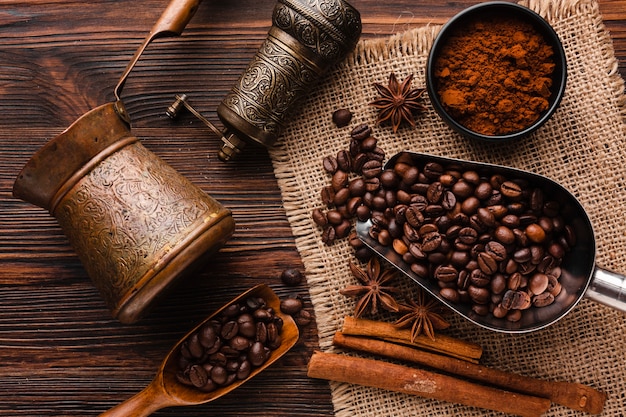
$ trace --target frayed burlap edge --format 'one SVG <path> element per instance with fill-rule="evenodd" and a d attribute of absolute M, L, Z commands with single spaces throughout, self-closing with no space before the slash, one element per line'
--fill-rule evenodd
<path fill-rule="evenodd" d="M 612 333 L 611 325 L 623 317 L 610 310 L 583 299 L 581 307 L 570 314 L 568 322 L 558 322 L 548 334 L 537 337 L 541 341 L 562 338 L 540 353 L 544 355 L 561 355 L 569 349 L 576 350 L 578 355 L 572 363 L 566 361 L 552 370 L 533 362 L 536 338 L 529 336 L 518 337 L 496 334 L 474 328 L 453 318 L 456 336 L 470 339 L 487 346 L 485 362 L 500 368 L 533 376 L 587 383 L 610 393 L 604 415 L 609 416 L 621 411 L 625 400 L 622 380 L 626 378 L 623 366 L 615 372 L 610 362 L 623 363 L 623 349 L 619 344 L 613 347 L 615 358 L 608 355 L 597 369 L 593 369 L 593 352 L 604 347 L 602 341 L 613 344 L 620 333 Z M 301 177 L 301 167 L 294 163 L 294 149 L 304 153 L 317 144 L 313 138 L 317 135 L 335 135 L 334 131 L 314 120 L 306 120 L 289 130 L 270 153 L 290 224 L 304 264 L 317 319 L 321 350 L 333 350 L 331 343 L 333 334 L 341 327 L 343 317 L 350 312 L 351 306 L 338 292 L 347 269 L 343 261 L 351 257 L 351 249 L 346 245 L 338 245 L 328 248 L 321 243 L 319 232 L 312 223 L 310 216 L 313 200 L 319 200 L 319 185 L 313 179 Z M 369 388 L 330 382 L 336 416 L 423 415 L 444 416 L 451 415 L 480 416 L 497 414 L 439 402 L 423 400 Z M 540 14 L 553 24 L 586 17 L 599 39 L 593 46 L 600 49 L 603 70 L 609 90 L 606 103 L 620 115 L 616 129 L 621 130 L 621 141 L 626 133 L 624 83 L 617 70 L 618 66 L 610 37 L 605 28 L 596 2 L 591 0 L 531 0 L 522 3 Z M 353 53 L 328 76 L 327 83 L 332 84 L 334 79 L 351 74 L 352 68 L 365 68 L 379 64 L 399 62 L 416 55 L 425 56 L 441 26 L 433 25 L 414 29 L 386 38 L 361 41 Z M 624 268 L 623 257 L 613 255 L 623 245 L 623 239 L 606 242 L 606 248 L 598 253 L 603 265 L 612 268 Z M 321 141 L 331 145 L 326 154 L 333 154 L 337 149 L 346 147 L 346 133 L 336 134 L 336 142 L 327 138 Z M 297 118 L 306 118 L 308 107 L 317 105 L 316 96 L 326 88 L 322 83 Z M 558 416 L 583 415 L 557 406 L 550 410 L 549 415 Z M 291 147 L 287 141 L 312 141 L 309 145 L 302 147 Z M 570 324 L 584 321 L 582 337 L 578 338 L 581 329 Z M 597 323 L 606 323 L 606 329 L 588 329 Z M 461 155 L 467 151 L 465 142 L 458 142 Z M 592 214 L 596 221 L 604 220 L 601 213 Z M 515 165 L 520 161 L 511 158 L 510 165 Z M 519 363 L 507 359 L 520 357 Z M 344 99 L 337 96 L 337 104 Z M 321 170 L 321 159 L 316 169 Z M 541 166 L 532 165 L 540 172 Z"/>

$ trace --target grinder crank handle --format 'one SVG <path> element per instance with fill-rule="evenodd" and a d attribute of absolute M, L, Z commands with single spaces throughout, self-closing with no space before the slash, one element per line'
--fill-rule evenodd
<path fill-rule="evenodd" d="M 128 76 L 131 71 L 148 45 L 156 38 L 179 36 L 182 32 L 197 10 L 201 0 L 171 0 L 166 8 L 141 45 L 138 49 L 129 63 L 115 88 L 115 99 L 120 102 L 120 94 Z"/>

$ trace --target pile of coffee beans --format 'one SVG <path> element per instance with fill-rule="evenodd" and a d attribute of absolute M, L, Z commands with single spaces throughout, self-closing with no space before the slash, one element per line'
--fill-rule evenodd
<path fill-rule="evenodd" d="M 349 149 L 340 150 L 336 155 L 330 155 L 325 157 L 322 162 L 323 168 L 330 176 L 330 184 L 321 190 L 321 201 L 325 208 L 315 208 L 312 213 L 312 219 L 322 230 L 322 241 L 327 245 L 332 245 L 336 239 L 348 237 L 351 231 L 353 219 L 367 220 L 370 216 L 370 207 L 373 202 L 366 200 L 381 188 L 379 176 L 382 170 L 385 153 L 377 144 L 377 140 L 372 134 L 371 128 L 363 124 L 354 128 L 351 132 Z"/>
<path fill-rule="evenodd" d="M 179 382 L 205 392 L 210 392 L 220 387 L 229 385 L 238 380 L 246 379 L 254 369 L 264 364 L 269 358 L 272 352 L 281 345 L 283 321 L 266 302 L 262 297 L 249 297 L 243 302 L 230 305 L 192 334 L 180 344 L 179 368 L 176 376 Z"/>
<path fill-rule="evenodd" d="M 576 242 L 574 230 L 564 219 L 562 205 L 540 187 L 523 179 L 465 169 L 452 163 L 446 165 L 433 161 L 416 161 L 409 153 L 400 155 L 393 166 L 382 171 L 378 177 L 382 186 L 369 197 L 363 197 L 370 209 L 372 225 L 368 234 L 380 244 L 391 247 L 409 265 L 412 272 L 421 278 L 435 281 L 439 287 L 441 296 L 453 303 L 470 303 L 473 312 L 479 315 L 491 314 L 497 318 L 518 321 L 526 309 L 550 305 L 561 291 L 560 276 L 562 259 Z"/>
<path fill-rule="evenodd" d="M 562 258 L 577 241 L 573 228 L 564 221 L 561 204 L 541 188 L 522 179 L 471 170 L 451 164 L 445 166 L 435 161 L 417 163 L 408 153 L 397 159 L 393 167 L 383 169 L 385 153 L 379 146 L 369 127 L 364 124 L 352 129 L 349 148 L 325 157 L 322 162 L 323 168 L 331 176 L 330 184 L 321 190 L 321 200 L 325 208 L 313 209 L 312 219 L 322 230 L 322 241 L 330 246 L 338 239 L 347 237 L 358 260 L 365 262 L 373 255 L 352 229 L 352 220 L 371 221 L 370 236 L 384 246 L 391 247 L 419 278 L 434 280 L 440 288 L 440 295 L 453 303 L 468 303 L 475 314 L 493 316 L 515 322 L 521 319 L 523 312 L 532 308 L 550 305 L 561 291 L 560 276 Z"/>

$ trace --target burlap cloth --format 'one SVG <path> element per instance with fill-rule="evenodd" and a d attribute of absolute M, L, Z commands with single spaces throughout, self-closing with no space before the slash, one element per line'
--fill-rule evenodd
<path fill-rule="evenodd" d="M 339 290 L 354 281 L 347 262 L 354 259 L 353 251 L 344 239 L 329 247 L 322 243 L 320 229 L 311 221 L 311 210 L 321 206 L 319 190 L 330 182 L 321 165 L 322 158 L 348 147 L 350 130 L 359 123 L 368 123 L 388 156 L 405 149 L 512 166 L 536 172 L 558 181 L 579 198 L 591 217 L 598 240 L 597 265 L 626 273 L 626 231 L 624 219 L 626 211 L 626 143 L 624 83 L 619 74 L 610 37 L 605 28 L 597 4 L 592 0 L 531 0 L 526 5 L 538 12 L 552 24 L 563 42 L 568 61 L 568 82 L 565 97 L 553 118 L 533 136 L 510 145 L 488 145 L 467 140 L 452 132 L 431 108 L 419 118 L 417 128 L 401 128 L 395 135 L 388 126 L 375 127 L 376 110 L 367 104 L 377 97 L 372 82 L 386 83 L 391 71 L 401 79 L 411 73 L 415 76 L 413 87 L 425 86 L 425 65 L 429 48 L 440 27 L 433 25 L 412 30 L 383 39 L 363 40 L 349 59 L 336 68 L 310 96 L 271 153 L 287 213 L 304 266 L 317 319 L 321 350 L 332 351 L 332 335 L 342 326 L 343 318 L 353 312 L 354 301 L 339 294 Z M 571 313 L 549 328 L 523 335 L 509 335 L 483 330 L 462 319 L 454 318 L 450 335 L 479 343 L 484 349 L 483 364 L 533 377 L 584 383 L 609 394 L 603 416 L 617 416 L 626 414 L 626 315 L 584 298 Z M 463 406 L 348 384 L 330 383 L 336 416 L 490 416 L 499 414 Z M 339 129 L 331 123 L 331 113 L 342 106 L 351 109 L 355 116 L 349 126 Z M 583 415 L 554 404 L 546 416 Z"/>

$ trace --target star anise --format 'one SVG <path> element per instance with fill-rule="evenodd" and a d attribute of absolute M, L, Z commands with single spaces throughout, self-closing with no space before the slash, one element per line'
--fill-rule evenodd
<path fill-rule="evenodd" d="M 410 87 L 413 77 L 412 73 L 404 79 L 400 85 L 394 73 L 390 74 L 388 86 L 384 86 L 378 82 L 373 84 L 381 97 L 369 104 L 380 110 L 377 119 L 377 123 L 381 124 L 388 121 L 391 123 L 394 134 L 403 122 L 407 122 L 412 126 L 416 126 L 413 113 L 417 111 L 422 111 L 426 109 L 419 101 L 425 90 L 424 88 L 411 89 Z"/>
<path fill-rule="evenodd" d="M 423 334 L 430 338 L 431 340 L 435 340 L 435 330 L 447 329 L 450 325 L 442 316 L 444 309 L 443 305 L 431 298 L 426 296 L 422 290 L 419 290 L 416 299 L 409 298 L 406 304 L 399 304 L 399 312 L 405 314 L 394 323 L 397 327 L 404 328 L 411 326 L 411 341 L 414 342 L 418 335 Z"/>
<path fill-rule="evenodd" d="M 399 292 L 398 288 L 388 285 L 395 276 L 392 270 L 383 270 L 378 259 L 374 257 L 367 264 L 365 271 L 351 262 L 349 264 L 351 272 L 359 281 L 361 285 L 351 285 L 340 291 L 341 294 L 352 297 L 360 297 L 355 308 L 355 316 L 360 318 L 369 307 L 371 315 L 377 315 L 379 304 L 384 309 L 391 312 L 398 312 L 398 304 L 392 294 Z"/>

